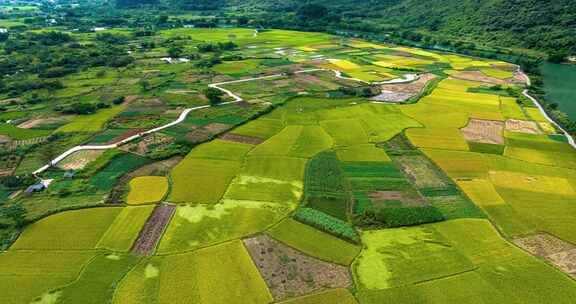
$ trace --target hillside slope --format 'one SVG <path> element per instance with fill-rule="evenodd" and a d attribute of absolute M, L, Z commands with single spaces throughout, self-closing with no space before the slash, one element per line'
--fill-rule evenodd
<path fill-rule="evenodd" d="M 558 52 L 568 54 L 576 52 L 576 7 L 572 0 L 431 0 L 424 1 L 416 0 L 374 0 L 370 1 L 338 0 L 329 1 L 325 0 L 308 1 L 250 0 L 251 1 L 227 0 L 228 9 L 252 12 L 266 12 L 263 22 L 296 25 L 306 25 L 312 23 L 315 28 L 321 23 L 326 26 L 347 28 L 360 26 L 364 30 L 382 31 L 382 29 L 419 31 L 428 34 L 473 41 L 498 46 L 534 49 L 553 54 Z M 305 3 L 313 3 L 327 8 L 326 13 L 314 21 L 299 14 Z"/>

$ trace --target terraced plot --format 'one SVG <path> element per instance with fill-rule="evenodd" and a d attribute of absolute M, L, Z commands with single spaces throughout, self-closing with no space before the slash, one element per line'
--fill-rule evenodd
<path fill-rule="evenodd" d="M 40 144 L 18 143 L 23 158 L 0 160 L 10 171 L 18 164 L 17 173 L 32 172 L 50 155 L 78 144 L 100 144 L 120 140 L 175 120 L 180 123 L 107 152 L 82 151 L 37 175 L 51 186 L 42 191 L 12 195 L 11 179 L 1 179 L 0 249 L 0 301 L 4 303 L 58 304 L 63 303 L 167 304 L 180 303 L 341 303 L 346 304 L 423 303 L 567 303 L 576 296 L 574 253 L 576 241 L 576 153 L 545 117 L 518 94 L 525 88 L 521 75 L 512 64 L 454 54 L 374 43 L 320 33 L 223 28 L 165 28 L 150 34 L 115 28 L 105 31 L 125 36 L 126 44 L 119 43 L 114 47 L 136 60 L 123 68 L 88 67 L 60 78 L 66 87 L 50 93 L 58 107 L 26 104 L 27 113 L 10 101 L 0 101 L 8 110 L 1 115 L 0 138 L 35 138 L 57 132 Z M 40 120 L 52 121 L 61 107 L 71 107 L 84 102 L 99 108 L 95 114 L 66 116 L 55 125 L 35 124 Z M 207 106 L 216 103 L 205 90 L 209 84 L 240 80 L 218 85 L 225 101 L 242 96 L 242 102 Z M 73 31 L 79 48 L 98 43 L 99 35 Z M 169 25 L 210 20 L 209 16 L 170 15 Z M 166 63 L 165 53 L 180 49 L 192 62 Z M 111 103 L 126 94 L 134 95 L 118 106 Z M 179 120 L 182 110 L 205 104 Z M 9 238 L 17 236 L 20 224 L 26 225 L 11 247 Z M 417 73 L 418 80 L 397 82 L 410 76 Z M 126 46 L 144 46 L 129 54 Z"/>
<path fill-rule="evenodd" d="M 163 199 L 168 191 L 168 187 L 169 187 L 167 179 L 165 177 L 157 176 L 146 176 L 142 177 L 137 177 L 130 181 L 130 191 L 127 198 L 127 204 L 133 205 L 137 205 L 149 203 L 154 203 L 158 202 Z"/>
<path fill-rule="evenodd" d="M 382 303 L 388 301 L 399 303 L 412 303 L 416 301 L 424 303 L 458 303 L 465 301 L 514 302 L 518 296 L 528 303 L 539 303 L 543 301 L 562 301 L 573 293 L 572 281 L 541 261 L 535 260 L 519 249 L 501 239 L 486 220 L 456 220 L 443 223 L 427 225 L 423 227 L 398 229 L 387 232 L 375 232 L 364 236 L 370 241 L 355 265 L 355 274 L 362 287 L 358 294 L 360 303 Z M 441 290 L 445 296 L 438 297 L 434 290 Z M 392 233 L 397 235 L 391 240 L 385 236 Z"/>

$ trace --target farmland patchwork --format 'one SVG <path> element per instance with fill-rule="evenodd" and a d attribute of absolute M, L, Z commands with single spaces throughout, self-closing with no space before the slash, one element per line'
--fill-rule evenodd
<path fill-rule="evenodd" d="M 9 185 L 0 185 L 0 203 L 8 208 L 1 215 L 0 303 L 114 303 L 118 304 L 175 303 L 341 303 L 345 304 L 422 303 L 567 303 L 576 296 L 574 257 L 576 253 L 576 154 L 559 131 L 534 106 L 519 101 L 525 82 L 516 67 L 503 62 L 312 33 L 278 30 L 225 29 L 177 28 L 159 31 L 152 37 L 180 44 L 188 53 L 234 40 L 213 63 L 205 52 L 190 61 L 165 61 L 166 48 L 154 47 L 136 52 L 134 64 L 102 74 L 91 68 L 62 78 L 70 85 L 53 93 L 60 98 L 102 99 L 128 86 L 130 94 L 120 102 L 92 113 L 53 117 L 48 110 L 31 114 L 11 109 L 0 115 L 19 124 L 0 123 L 0 146 L 31 151 L 0 159 L 0 175 L 31 173 L 71 147 L 90 144 L 36 175 L 45 182 L 18 193 Z M 73 36 L 90 41 L 92 36 L 74 31 Z"/>

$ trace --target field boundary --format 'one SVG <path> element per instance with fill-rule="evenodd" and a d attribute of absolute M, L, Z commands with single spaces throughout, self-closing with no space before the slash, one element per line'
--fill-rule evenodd
<path fill-rule="evenodd" d="M 181 113 L 177 119 L 167 124 L 134 135 L 112 144 L 106 145 L 82 145 L 74 147 L 61 154 L 45 165 L 33 172 L 35 176 L 45 171 L 58 163 L 73 153 L 83 150 L 104 150 L 116 148 L 122 145 L 142 137 L 146 135 L 154 133 L 181 123 L 185 120 L 188 114 L 193 111 L 213 107 L 212 105 L 204 105 L 185 109 Z M 220 90 L 235 100 L 227 102 L 224 102 L 214 106 L 217 106 L 237 103 L 244 101 L 243 98 L 229 90 L 221 87 L 220 86 L 228 84 L 246 82 L 264 79 L 283 77 L 286 77 L 285 73 L 277 74 L 251 78 L 235 80 L 224 82 L 209 84 L 208 87 Z M 335 70 L 325 69 L 307 69 L 294 72 L 296 74 L 308 73 L 322 71 L 330 71 L 334 72 L 337 78 L 352 80 L 364 83 L 366 82 L 360 79 L 344 77 L 341 72 Z M 375 84 L 381 84 L 392 83 L 396 84 L 415 81 L 419 77 L 414 74 L 408 74 L 403 78 L 399 78 L 377 83 Z"/>

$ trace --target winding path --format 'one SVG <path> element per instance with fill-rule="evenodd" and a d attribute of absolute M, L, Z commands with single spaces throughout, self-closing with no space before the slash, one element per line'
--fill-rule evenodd
<path fill-rule="evenodd" d="M 76 152 L 84 150 L 104 150 L 116 148 L 122 145 L 142 137 L 143 136 L 154 133 L 179 124 L 184 121 L 190 112 L 211 107 L 211 105 L 205 105 L 201 106 L 184 109 L 177 119 L 169 123 L 140 133 L 129 137 L 115 143 L 107 145 L 84 145 L 73 147 L 60 155 L 45 165 L 33 172 L 34 175 L 40 174 L 49 168 L 55 165 L 67 157 Z M 258 80 L 284 77 L 287 75 L 282 73 L 265 76 L 223 82 L 210 84 L 207 86 L 219 90 L 231 97 L 233 101 L 222 103 L 220 105 L 237 103 L 243 101 L 242 97 L 227 89 L 220 87 L 223 85 L 247 82 Z M 527 88 L 521 93 L 531 100 L 535 104 L 546 119 L 552 124 L 560 130 L 567 139 L 569 144 L 576 149 L 576 143 L 574 139 L 568 132 L 552 119 L 537 100 L 529 94 Z M 360 79 L 343 76 L 340 71 L 320 68 L 296 71 L 295 74 L 309 73 L 321 71 L 332 71 L 337 78 L 355 81 L 363 83 L 369 83 Z M 418 75 L 414 74 L 406 74 L 403 78 L 399 78 L 386 81 L 372 83 L 377 85 L 388 84 L 395 84 L 411 82 L 418 79 Z M 528 86 L 532 83 L 530 79 L 518 66 L 518 73 L 521 73 L 525 79 Z"/>
<path fill-rule="evenodd" d="M 40 174 L 49 168 L 55 165 L 67 157 L 76 152 L 84 150 L 104 150 L 116 148 L 122 145 L 142 137 L 143 136 L 154 133 L 179 124 L 184 121 L 190 112 L 211 107 L 211 105 L 205 105 L 201 106 L 184 109 L 177 119 L 169 123 L 134 135 L 112 144 L 106 145 L 86 145 L 76 146 L 68 150 L 52 160 L 52 161 L 33 172 L 34 175 Z M 233 101 L 221 103 L 218 105 L 223 105 L 237 103 L 243 101 L 243 100 L 240 96 L 229 90 L 221 87 L 223 85 L 246 82 L 258 80 L 275 78 L 286 77 L 286 74 L 282 73 L 265 76 L 209 84 L 208 87 L 214 88 L 219 90 L 231 97 Z M 294 72 L 296 74 L 309 73 L 321 71 L 332 71 L 335 75 L 338 78 L 366 83 L 368 82 L 355 78 L 344 77 L 340 71 L 319 68 L 315 69 L 307 69 Z M 375 84 L 400 83 L 413 81 L 417 79 L 417 75 L 412 74 L 408 74 L 401 78 L 393 79 L 389 81 L 374 83 Z"/>

